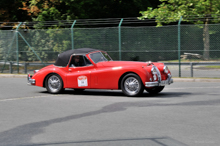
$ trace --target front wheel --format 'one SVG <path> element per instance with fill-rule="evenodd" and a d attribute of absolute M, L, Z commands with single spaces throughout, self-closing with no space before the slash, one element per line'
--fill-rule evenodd
<path fill-rule="evenodd" d="M 63 83 L 62 79 L 59 75 L 55 74 L 48 76 L 46 80 L 46 85 L 45 83 L 47 91 L 51 93 L 55 94 L 59 93 L 63 91 Z"/>
<path fill-rule="evenodd" d="M 157 94 L 163 90 L 165 86 L 157 86 L 159 87 L 148 88 L 144 89 L 150 94 Z"/>
<path fill-rule="evenodd" d="M 126 75 L 125 75 L 122 80 L 121 85 L 122 90 L 125 95 L 130 96 L 138 96 L 142 94 L 144 89 L 142 82 L 139 76 L 135 74 L 131 73 L 130 73 Z"/>

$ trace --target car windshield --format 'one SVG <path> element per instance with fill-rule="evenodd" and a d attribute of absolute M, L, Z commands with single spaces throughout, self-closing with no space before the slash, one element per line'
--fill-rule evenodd
<path fill-rule="evenodd" d="M 90 54 L 90 57 L 93 61 L 95 63 L 106 61 L 111 61 L 112 60 L 110 56 L 106 53 L 102 52 L 98 52 Z"/>

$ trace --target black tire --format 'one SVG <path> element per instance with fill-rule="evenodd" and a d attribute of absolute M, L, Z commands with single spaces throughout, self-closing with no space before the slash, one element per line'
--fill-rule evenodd
<path fill-rule="evenodd" d="M 121 83 L 121 88 L 124 94 L 131 97 L 135 96 L 139 96 L 143 93 L 144 87 L 142 82 L 139 76 L 133 73 L 128 73 L 130 74 L 125 75 L 122 80 Z"/>
<path fill-rule="evenodd" d="M 63 86 L 63 82 L 61 77 L 57 74 L 52 74 L 47 77 L 45 85 L 48 92 L 54 94 L 60 93 L 64 90 Z"/>
<path fill-rule="evenodd" d="M 144 89 L 150 94 L 157 94 L 163 90 L 165 86 L 157 86 L 159 87 L 148 88 Z"/>

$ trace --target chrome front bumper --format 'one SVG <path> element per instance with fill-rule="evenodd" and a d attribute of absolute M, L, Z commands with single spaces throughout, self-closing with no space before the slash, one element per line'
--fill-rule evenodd
<path fill-rule="evenodd" d="M 162 86 L 169 85 L 174 82 L 173 81 L 173 80 L 171 75 L 169 73 L 168 76 L 167 80 L 162 80 L 161 82 L 160 77 L 158 81 L 152 82 L 145 82 L 145 87 L 149 87 Z"/>
<path fill-rule="evenodd" d="M 30 85 L 35 85 L 35 79 L 32 79 L 32 77 L 29 73 L 27 76 L 27 84 Z"/>

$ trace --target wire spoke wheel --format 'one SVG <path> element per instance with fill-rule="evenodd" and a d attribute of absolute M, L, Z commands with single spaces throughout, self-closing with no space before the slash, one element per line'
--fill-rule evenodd
<path fill-rule="evenodd" d="M 57 93 L 61 92 L 61 91 L 63 88 L 63 83 L 61 77 L 57 75 L 53 75 L 49 76 L 47 80 L 46 87 L 48 91 L 48 92 L 53 93 Z"/>
<path fill-rule="evenodd" d="M 132 74 L 127 74 L 122 80 L 122 85 L 121 83 L 122 90 L 124 93 L 125 94 L 128 96 L 137 96 L 141 94 L 142 92 L 143 94 L 143 87 L 142 82 L 139 76 L 135 74 L 134 74 L 130 73 Z"/>
<path fill-rule="evenodd" d="M 126 79 L 124 83 L 125 90 L 131 94 L 136 94 L 140 89 L 139 83 L 137 79 L 133 77 L 130 77 Z"/>

